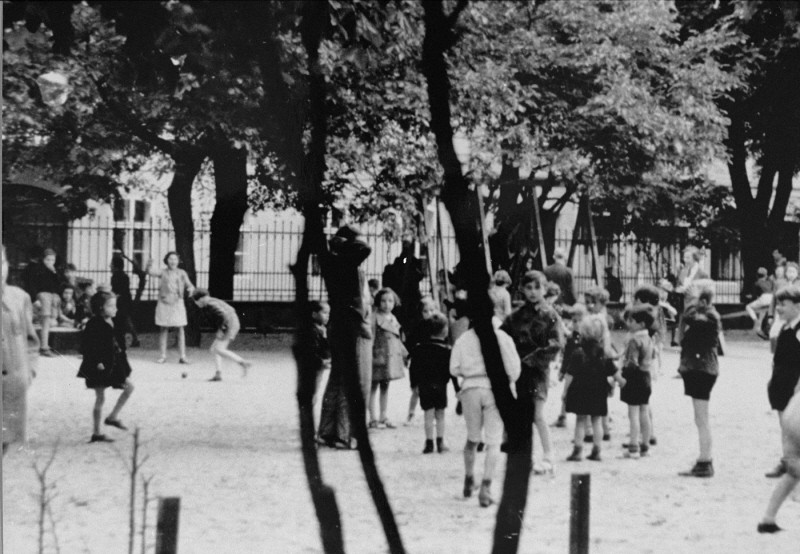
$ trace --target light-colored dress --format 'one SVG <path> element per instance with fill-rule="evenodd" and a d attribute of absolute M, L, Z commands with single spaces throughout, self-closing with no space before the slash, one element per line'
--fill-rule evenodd
<path fill-rule="evenodd" d="M 187 315 L 184 300 L 184 292 L 190 294 L 195 290 L 185 270 L 179 268 L 173 269 L 166 268 L 160 271 L 150 269 L 149 274 L 160 278 L 159 294 L 155 314 L 155 322 L 158 327 L 183 327 L 187 325 Z"/>
<path fill-rule="evenodd" d="M 33 325 L 31 300 L 27 293 L 20 288 L 6 285 L 3 290 L 2 309 L 2 443 L 25 442 L 27 438 L 27 391 L 32 380 L 39 349 L 39 340 Z"/>

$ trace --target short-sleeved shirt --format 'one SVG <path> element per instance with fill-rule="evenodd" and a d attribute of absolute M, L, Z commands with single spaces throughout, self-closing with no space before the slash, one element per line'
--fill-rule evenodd
<path fill-rule="evenodd" d="M 224 331 L 235 326 L 238 330 L 239 324 L 238 316 L 232 306 L 221 300 L 211 297 L 207 297 L 207 303 L 204 307 L 204 312 L 216 329 Z"/>

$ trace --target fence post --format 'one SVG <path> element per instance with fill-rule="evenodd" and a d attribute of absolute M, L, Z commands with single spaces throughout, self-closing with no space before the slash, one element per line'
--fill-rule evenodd
<path fill-rule="evenodd" d="M 177 544 L 180 502 L 180 497 L 165 497 L 159 499 L 157 520 L 156 537 L 156 554 L 177 554 Z"/>
<path fill-rule="evenodd" d="M 590 493 L 590 473 L 583 474 L 572 474 L 571 479 L 570 531 L 570 554 L 588 554 L 589 550 Z"/>

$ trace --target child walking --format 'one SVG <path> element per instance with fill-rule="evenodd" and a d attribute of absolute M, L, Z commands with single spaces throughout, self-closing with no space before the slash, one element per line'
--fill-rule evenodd
<path fill-rule="evenodd" d="M 695 465 L 689 470 L 678 475 L 705 478 L 714 476 L 712 457 L 712 440 L 709 421 L 709 404 L 710 394 L 719 374 L 717 352 L 721 322 L 719 315 L 713 306 L 713 290 L 707 285 L 700 289 L 697 303 L 686 310 L 683 315 L 685 326 L 682 340 L 679 372 L 684 382 L 685 395 L 692 397 L 695 423 L 698 431 L 700 454 Z"/>
<path fill-rule="evenodd" d="M 491 483 L 499 454 L 503 433 L 503 422 L 495 402 L 478 337 L 474 329 L 470 328 L 457 339 L 453 348 L 450 359 L 450 374 L 461 380 L 459 397 L 463 407 L 463 413 L 467 428 L 467 438 L 464 450 L 465 476 L 463 494 L 465 498 L 470 498 L 475 487 L 474 468 L 479 443 L 483 440 L 485 444 L 485 452 L 484 469 L 478 498 L 481 507 L 489 507 L 493 502 L 491 491 Z M 495 316 L 492 321 L 512 395 L 517 398 L 516 382 L 520 376 L 521 364 L 514 342 L 511 337 L 499 328 L 501 322 Z"/>
<path fill-rule="evenodd" d="M 448 343 L 448 326 L 447 317 L 436 311 L 420 324 L 420 340 L 413 348 L 410 354 L 410 365 L 409 370 L 412 387 L 418 390 L 421 407 L 424 411 L 425 445 L 422 453 L 426 454 L 434 452 L 434 422 L 436 427 L 436 451 L 442 453 L 449 450 L 444 443 L 445 425 L 445 410 L 447 406 L 447 385 L 450 378 L 450 347 Z"/>
<path fill-rule="evenodd" d="M 226 358 L 238 364 L 242 369 L 244 378 L 252 363 L 245 360 L 235 353 L 228 349 L 230 342 L 235 339 L 240 329 L 240 323 L 235 310 L 228 304 L 223 301 L 213 297 L 205 289 L 197 289 L 192 293 L 192 298 L 197 306 L 203 310 L 214 324 L 216 329 L 216 335 L 209 350 L 214 358 L 216 371 L 213 377 L 208 380 L 212 382 L 218 382 L 222 380 L 221 371 L 223 358 Z"/>
<path fill-rule="evenodd" d="M 598 318 L 584 318 L 578 328 L 580 339 L 579 345 L 571 355 L 566 367 L 564 398 L 567 412 L 576 414 L 573 452 L 567 457 L 567 461 L 581 461 L 587 427 L 592 426 L 593 447 L 588 459 L 601 462 L 602 430 L 602 418 L 608 414 L 608 378 L 612 377 L 616 382 L 622 385 L 625 381 L 604 347 L 604 327 Z"/>
<path fill-rule="evenodd" d="M 407 353 L 402 341 L 402 329 L 397 319 L 391 311 L 399 304 L 399 300 L 395 292 L 389 288 L 383 288 L 375 295 L 375 303 L 377 310 L 373 314 L 373 366 L 372 387 L 369 402 L 370 428 L 377 428 L 381 427 L 394 429 L 395 425 L 387 418 L 388 396 L 389 381 L 402 378 L 404 374 L 404 366 Z M 375 396 L 380 387 L 380 418 L 375 417 Z"/>
<path fill-rule="evenodd" d="M 584 304 L 577 303 L 572 306 L 567 306 L 564 311 L 570 315 L 570 323 L 561 363 L 558 374 L 559 381 L 564 381 L 573 352 L 580 346 L 580 334 L 579 329 L 580 325 L 587 313 Z M 566 407 L 565 398 L 566 384 L 561 396 L 561 411 L 554 425 L 555 427 L 562 428 L 566 427 Z"/>
<path fill-rule="evenodd" d="M 156 306 L 155 319 L 156 325 L 160 327 L 159 341 L 160 355 L 156 363 L 165 363 L 169 328 L 177 328 L 179 352 L 180 356 L 179 363 L 187 364 L 184 328 L 187 324 L 186 308 L 183 299 L 185 293 L 191 294 L 195 289 L 186 272 L 178 267 L 179 261 L 178 253 L 173 251 L 166 254 L 164 261 L 166 268 L 160 271 L 152 269 L 153 260 L 149 261 L 146 270 L 150 275 L 160 277 L 159 296 Z"/>
<path fill-rule="evenodd" d="M 134 387 L 129 378 L 131 370 L 126 354 L 124 336 L 114 325 L 113 320 L 117 313 L 116 298 L 112 293 L 98 292 L 91 299 L 91 308 L 94 315 L 87 323 L 81 338 L 81 350 L 83 357 L 77 377 L 84 379 L 87 388 L 94 389 L 96 397 L 93 412 L 93 433 L 89 442 L 114 442 L 101 432 L 100 426 L 105 398 L 105 389 L 109 387 L 123 390 L 111 412 L 104 420 L 105 425 L 128 430 L 119 418 L 119 413 L 133 392 Z"/>
<path fill-rule="evenodd" d="M 778 412 L 782 433 L 785 428 L 784 413 L 800 382 L 800 367 L 797 362 L 800 357 L 800 287 L 796 285 L 788 285 L 779 289 L 775 296 L 777 316 L 783 325 L 778 334 L 773 359 L 772 375 L 768 385 L 768 396 L 771 408 Z M 788 468 L 783 459 L 775 468 L 766 474 L 767 477 L 775 478 L 783 476 Z"/>
<path fill-rule="evenodd" d="M 603 334 L 602 345 L 606 352 L 606 356 L 613 359 L 617 359 L 617 354 L 611 341 L 609 316 L 606 307 L 610 297 L 609 293 L 606 289 L 596 286 L 591 288 L 584 293 L 584 299 L 589 318 L 597 319 L 601 323 Z M 606 414 L 602 419 L 602 424 L 603 434 L 602 438 L 605 442 L 610 440 L 610 423 L 609 418 Z M 613 383 L 609 382 L 607 389 L 609 397 L 613 396 L 614 388 Z M 593 442 L 593 438 L 591 434 L 587 433 L 585 440 L 587 442 Z"/>
<path fill-rule="evenodd" d="M 547 281 L 543 273 L 536 271 L 529 271 L 522 277 L 521 288 L 526 303 L 513 311 L 503 324 L 503 328 L 513 339 L 522 362 L 522 372 L 518 386 L 522 400 L 531 403 L 534 415 L 533 420 L 542 445 L 543 455 L 542 465 L 534 464 L 534 473 L 552 473 L 553 470 L 549 429 L 544 417 L 544 409 L 548 394 L 550 365 L 561 350 L 563 339 L 560 317 L 544 298 Z"/>
<path fill-rule="evenodd" d="M 621 389 L 621 400 L 628 405 L 628 412 L 630 427 L 630 438 L 625 456 L 629 458 L 637 458 L 648 455 L 651 430 L 651 423 L 649 407 L 649 400 L 652 390 L 652 373 L 655 350 L 653 340 L 650 334 L 654 319 L 651 306 L 644 304 L 630 307 L 626 310 L 624 316 L 630 334 L 625 347 L 622 364 L 622 375 L 627 384 Z"/>

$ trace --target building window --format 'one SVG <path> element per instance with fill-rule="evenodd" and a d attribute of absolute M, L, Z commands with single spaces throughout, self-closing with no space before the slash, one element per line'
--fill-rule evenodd
<path fill-rule="evenodd" d="M 134 222 L 144 222 L 148 219 L 149 205 L 147 202 L 138 200 L 133 201 L 134 209 Z"/>
<path fill-rule="evenodd" d="M 244 273 L 244 234 L 240 233 L 236 251 L 235 253 L 234 268 L 234 274 L 240 274 Z"/>

